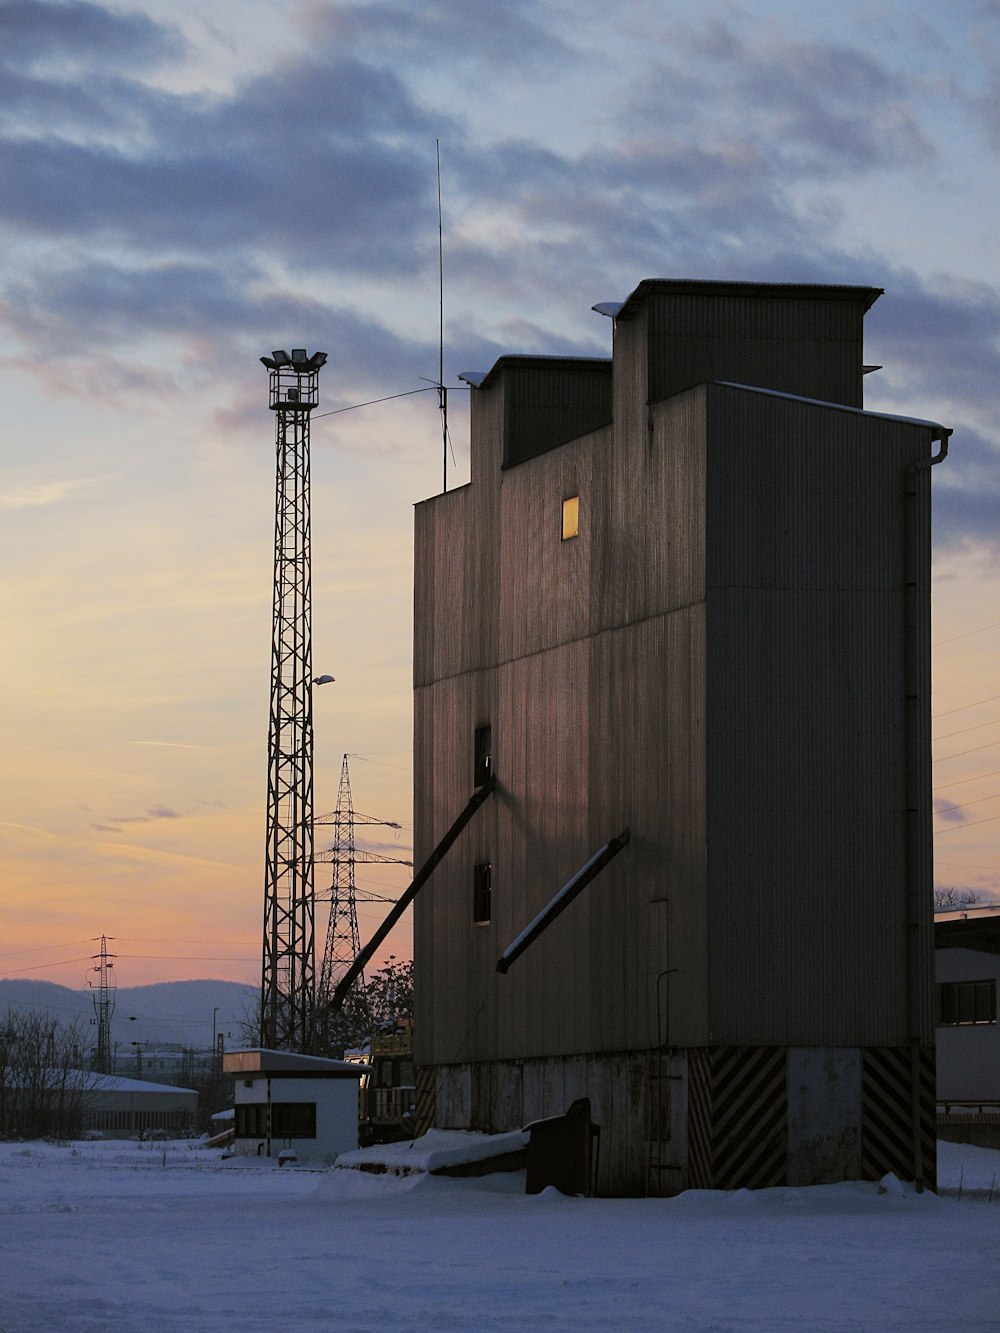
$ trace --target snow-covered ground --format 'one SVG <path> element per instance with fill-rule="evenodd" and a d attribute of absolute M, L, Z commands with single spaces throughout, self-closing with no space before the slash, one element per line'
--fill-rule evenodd
<path fill-rule="evenodd" d="M 279 1167 L 253 1159 L 228 1161 L 194 1143 L 0 1144 L 0 1330 L 111 1331 L 486 1329 L 835 1330 L 997 1330 L 1000 1326 L 1000 1152 L 941 1144 L 942 1197 L 867 1184 L 732 1193 L 690 1192 L 672 1200 L 572 1200 L 552 1192 L 526 1198 L 521 1174 L 466 1179 Z"/>

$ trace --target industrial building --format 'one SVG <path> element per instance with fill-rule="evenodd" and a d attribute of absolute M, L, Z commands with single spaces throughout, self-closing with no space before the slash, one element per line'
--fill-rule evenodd
<path fill-rule="evenodd" d="M 644 280 L 624 302 L 594 307 L 613 322 L 611 360 L 505 355 L 471 383 L 471 483 L 418 504 L 415 523 L 415 864 L 421 865 L 477 789 L 489 793 L 415 902 L 415 1052 L 419 1113 L 439 1127 L 501 1132 L 559 1113 L 587 1097 L 598 1136 L 598 1193 L 670 1195 L 688 1187 L 755 1187 L 896 1174 L 934 1187 L 935 1089 L 929 714 L 930 478 L 951 433 L 936 423 L 863 410 L 863 320 L 879 288 Z"/>
<path fill-rule="evenodd" d="M 84 1127 L 108 1138 L 133 1138 L 155 1131 L 175 1137 L 194 1130 L 197 1117 L 198 1095 L 196 1090 L 111 1075 L 81 1073 L 80 1078 L 80 1101 Z"/>
<path fill-rule="evenodd" d="M 997 990 L 1000 983 L 1000 906 L 982 905 L 935 913 L 935 928 L 937 999 L 937 1081 L 939 1112 L 939 1136 L 995 1147 L 1000 1145 L 1000 1028 L 997 1011 Z"/>

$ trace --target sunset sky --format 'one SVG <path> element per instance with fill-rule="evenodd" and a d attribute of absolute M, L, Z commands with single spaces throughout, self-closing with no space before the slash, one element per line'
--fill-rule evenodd
<path fill-rule="evenodd" d="M 610 355 L 611 323 L 590 311 L 652 277 L 862 283 L 886 289 L 866 319 L 867 406 L 953 426 L 951 457 L 935 471 L 934 683 L 937 881 L 1000 897 L 1000 188 L 1000 4 L 995 0 L 727 3 L 723 0 L 463 0 L 120 0 L 117 4 L 0 0 L 0 559 L 3 752 L 0 770 L 0 974 L 83 985 L 97 936 L 113 936 L 119 986 L 208 975 L 256 983 L 260 972 L 275 435 L 260 354 L 295 345 L 328 352 L 313 430 L 314 669 L 337 677 L 315 697 L 317 812 L 334 808 L 342 755 L 349 752 L 357 810 L 405 825 L 360 844 L 405 857 L 410 843 L 412 504 L 440 490 L 443 458 L 434 381 L 438 371 L 438 226 L 435 142 L 440 141 L 444 217 L 446 382 L 507 352 Z M 452 393 L 450 484 L 468 480 L 467 396 Z M 359 870 L 360 885 L 390 897 L 408 882 L 402 868 Z M 386 909 L 363 903 L 360 933 L 367 938 Z M 384 950 L 409 956 L 406 930 Z"/>

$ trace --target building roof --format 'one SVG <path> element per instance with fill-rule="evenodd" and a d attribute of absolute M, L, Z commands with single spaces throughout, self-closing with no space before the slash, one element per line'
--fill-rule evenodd
<path fill-rule="evenodd" d="M 930 420 L 876 411 L 841 403 L 815 399 L 771 389 L 728 381 L 713 381 L 723 386 L 749 392 L 878 419 L 927 428 L 935 432 L 952 433 L 948 429 L 936 422 Z"/>
<path fill-rule="evenodd" d="M 875 287 L 829 284 L 774 283 L 673 279 L 643 279 L 617 310 L 616 319 L 627 319 L 633 315 L 640 302 L 648 296 L 660 294 L 791 298 L 810 300 L 851 300 L 859 302 L 866 312 L 885 289 Z M 607 308 L 599 313 L 609 313 L 612 303 L 600 303 Z"/>
<path fill-rule="evenodd" d="M 518 354 L 502 354 L 488 371 L 476 370 L 461 371 L 458 377 L 474 388 L 483 388 L 506 368 L 539 369 L 547 369 L 557 366 L 570 367 L 580 370 L 589 370 L 610 374 L 612 369 L 612 360 L 608 358 L 600 358 L 552 355 Z"/>
<path fill-rule="evenodd" d="M 126 1093 L 131 1095 L 142 1094 L 181 1094 L 187 1097 L 197 1096 L 197 1090 L 122 1077 L 117 1075 L 106 1075 L 87 1070 L 72 1069 L 68 1070 L 50 1069 L 44 1086 L 54 1088 L 64 1085 L 88 1093 Z M 22 1085 L 8 1081 L 5 1086 L 12 1088 Z"/>
<path fill-rule="evenodd" d="M 131 1094 L 148 1093 L 181 1093 L 189 1095 L 197 1095 L 195 1090 L 181 1087 L 122 1077 L 117 1075 L 85 1074 L 81 1076 L 87 1080 L 85 1087 L 90 1091 L 109 1092 L 126 1092 Z"/>
<path fill-rule="evenodd" d="M 1000 905 L 989 905 L 982 908 L 971 907 L 935 914 L 934 929 L 935 949 L 962 948 L 991 953 L 1000 954 Z"/>
<path fill-rule="evenodd" d="M 248 1050 L 227 1052 L 223 1058 L 223 1068 L 226 1075 L 243 1076 L 264 1076 L 271 1074 L 293 1075 L 299 1073 L 309 1076 L 349 1077 L 359 1077 L 366 1072 L 367 1066 L 342 1060 L 310 1056 L 294 1052 L 257 1048 Z"/>

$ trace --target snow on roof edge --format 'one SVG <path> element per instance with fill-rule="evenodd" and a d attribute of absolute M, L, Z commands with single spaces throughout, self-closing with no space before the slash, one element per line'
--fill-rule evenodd
<path fill-rule="evenodd" d="M 830 401 L 816 399 L 752 385 L 729 381 L 712 381 L 723 386 L 763 395 L 842 411 L 863 416 L 919 426 L 950 434 L 950 430 L 938 422 L 868 409 Z"/>

